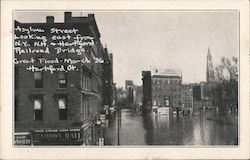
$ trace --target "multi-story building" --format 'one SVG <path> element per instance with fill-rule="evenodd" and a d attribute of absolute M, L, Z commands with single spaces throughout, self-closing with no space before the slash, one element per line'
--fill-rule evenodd
<path fill-rule="evenodd" d="M 125 89 L 128 89 L 129 87 L 133 87 L 134 84 L 132 80 L 125 80 Z"/>
<path fill-rule="evenodd" d="M 152 109 L 152 91 L 151 76 L 151 71 L 142 71 L 142 89 L 143 95 L 142 99 L 143 107 L 143 111 L 148 111 Z"/>
<path fill-rule="evenodd" d="M 127 94 L 126 90 L 121 87 L 118 87 L 117 90 L 117 103 L 118 107 L 123 108 L 121 107 L 126 107 L 127 98 Z"/>
<path fill-rule="evenodd" d="M 127 95 L 127 106 L 128 104 L 130 108 L 131 106 L 134 102 L 134 96 L 133 92 L 134 94 L 133 87 L 134 89 L 134 84 L 132 80 L 125 80 L 125 87 Z"/>
<path fill-rule="evenodd" d="M 110 86 L 103 86 L 103 82 L 106 78 L 104 72 L 110 72 L 110 67 L 102 72 L 105 65 L 101 62 L 103 58 L 106 62 L 110 60 L 105 59 L 105 50 L 102 46 L 100 39 L 100 34 L 93 14 L 90 14 L 86 17 L 72 17 L 71 12 L 65 12 L 65 23 L 55 23 L 52 16 L 47 17 L 47 23 L 22 23 L 15 21 L 15 44 L 14 48 L 15 60 L 15 132 L 28 132 L 34 130 L 78 127 L 83 129 L 85 144 L 95 144 L 99 136 L 95 129 L 95 123 L 99 118 L 99 114 L 103 109 L 103 96 Z M 58 68 L 52 73 L 51 68 Z M 108 80 L 112 79 L 110 74 Z"/>
<path fill-rule="evenodd" d="M 192 86 L 193 100 L 193 112 L 199 112 L 201 109 L 203 105 L 203 102 L 201 98 L 201 88 L 200 83 L 192 83 L 191 86 Z"/>
<path fill-rule="evenodd" d="M 112 107 L 113 101 L 113 92 L 114 88 L 113 77 L 113 55 L 110 53 L 108 53 L 108 49 L 106 48 L 104 48 L 104 54 L 103 75 L 103 90 L 105 94 L 104 93 L 103 98 L 104 110 L 105 110 L 107 115 L 108 115 L 111 105 Z"/>
<path fill-rule="evenodd" d="M 181 92 L 182 76 L 180 70 L 176 69 L 170 69 L 154 68 L 150 71 L 142 71 L 143 89 L 143 107 L 148 106 L 145 108 L 150 109 L 152 109 L 152 107 L 170 107 L 174 110 L 176 110 L 181 109 L 182 105 L 181 100 Z"/>
<path fill-rule="evenodd" d="M 181 87 L 181 96 L 182 106 L 182 110 L 187 113 L 192 113 L 193 111 L 193 93 L 192 86 L 189 84 L 182 84 Z"/>
<path fill-rule="evenodd" d="M 133 92 L 134 102 L 133 103 L 138 106 L 142 106 L 142 86 L 140 86 L 134 85 L 133 88 Z"/>
<path fill-rule="evenodd" d="M 182 105 L 181 102 L 181 90 L 182 78 L 181 71 L 177 69 L 166 69 L 158 68 L 154 68 L 151 70 L 152 76 L 151 74 L 152 86 L 152 100 L 153 106 L 163 107 L 163 106 L 167 107 L 171 107 L 173 110 L 180 109 Z"/>

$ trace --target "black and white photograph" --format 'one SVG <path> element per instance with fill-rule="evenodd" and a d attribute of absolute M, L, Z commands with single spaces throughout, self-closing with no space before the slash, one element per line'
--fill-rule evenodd
<path fill-rule="evenodd" d="M 216 10 L 17 10 L 13 11 L 13 91 L 13 147 L 57 146 L 88 147 L 120 147 L 124 146 L 133 147 L 163 146 L 170 147 L 219 147 L 238 147 L 240 139 L 239 119 L 240 103 L 239 95 L 240 69 L 240 14 L 239 10 L 227 10 Z"/>

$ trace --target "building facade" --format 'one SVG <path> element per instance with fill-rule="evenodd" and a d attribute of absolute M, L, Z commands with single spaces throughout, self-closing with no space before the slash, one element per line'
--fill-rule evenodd
<path fill-rule="evenodd" d="M 181 97 L 182 85 L 181 87 L 182 81 L 182 76 L 180 70 L 176 69 L 174 69 L 152 68 L 151 71 L 142 71 L 143 91 L 143 107 L 148 109 L 146 110 L 151 110 L 152 108 L 165 107 L 170 107 L 173 111 L 182 109 L 182 101 Z"/>
<path fill-rule="evenodd" d="M 103 99 L 104 109 L 107 116 L 109 113 L 110 107 L 112 106 L 114 98 L 114 94 L 113 71 L 113 55 L 110 53 L 109 53 L 107 48 L 104 48 L 104 53 L 103 58 L 104 56 L 103 73 L 103 90 L 105 94 L 103 95 Z"/>
<path fill-rule="evenodd" d="M 143 95 L 142 99 L 143 107 L 143 111 L 146 111 L 151 110 L 152 106 L 152 91 L 151 76 L 151 71 L 142 71 L 142 89 Z"/>
<path fill-rule="evenodd" d="M 152 104 L 153 106 L 162 107 L 170 107 L 174 110 L 176 110 L 182 107 L 181 98 L 181 92 L 182 76 L 180 70 L 174 69 L 167 69 L 155 68 L 151 70 L 152 76 L 151 75 L 152 82 Z"/>
<path fill-rule="evenodd" d="M 142 101 L 143 95 L 142 90 L 142 86 L 140 86 L 134 85 L 133 88 L 133 94 L 134 100 L 133 104 L 137 106 L 142 106 Z"/>
<path fill-rule="evenodd" d="M 102 95 L 105 95 L 106 89 L 103 83 L 105 74 L 103 68 L 105 63 L 101 62 L 105 54 L 105 50 L 102 46 L 100 39 L 100 34 L 93 14 L 90 14 L 86 17 L 72 17 L 71 12 L 65 12 L 65 23 L 55 23 L 53 16 L 47 16 L 47 23 L 22 23 L 15 21 L 15 43 L 14 47 L 15 61 L 15 132 L 28 132 L 34 130 L 44 129 L 67 128 L 78 127 L 83 129 L 84 141 L 85 144 L 95 144 L 99 136 L 95 129 L 95 123 L 99 118 L 100 113 L 103 109 L 104 100 Z M 25 64 L 23 60 L 28 60 Z M 105 72 L 110 72 L 110 68 Z M 52 71 L 53 66 L 56 70 Z M 109 79 L 113 79 L 110 75 Z"/>
<path fill-rule="evenodd" d="M 188 113 L 192 113 L 193 111 L 193 93 L 192 86 L 189 84 L 182 84 L 181 89 L 182 108 L 183 112 Z"/>
<path fill-rule="evenodd" d="M 132 106 L 134 103 L 134 84 L 132 80 L 125 80 L 125 87 L 127 95 L 126 98 L 127 96 L 127 103 L 128 107 L 132 107 Z"/>

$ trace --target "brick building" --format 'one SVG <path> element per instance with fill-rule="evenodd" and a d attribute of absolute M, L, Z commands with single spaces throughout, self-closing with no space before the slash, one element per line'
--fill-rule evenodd
<path fill-rule="evenodd" d="M 170 107 L 174 110 L 180 109 L 182 107 L 181 98 L 181 90 L 182 76 L 180 70 L 174 69 L 170 69 L 154 68 L 150 71 L 142 71 L 143 89 L 143 107 L 148 109 L 148 110 L 153 108 L 151 107 Z"/>
<path fill-rule="evenodd" d="M 192 86 L 189 84 L 182 84 L 181 88 L 181 92 L 182 106 L 182 110 L 187 113 L 192 113 L 193 111 L 193 93 Z"/>
<path fill-rule="evenodd" d="M 84 140 L 86 144 L 95 144 L 99 136 L 95 129 L 95 122 L 99 119 L 99 115 L 103 108 L 103 97 L 104 94 L 103 79 L 104 72 L 111 72 L 110 69 L 103 71 L 104 63 L 94 63 L 98 59 L 104 59 L 105 50 L 102 45 L 100 39 L 100 34 L 93 14 L 90 14 L 86 17 L 72 17 L 71 12 L 65 12 L 65 23 L 55 23 L 53 16 L 47 16 L 47 23 L 22 23 L 15 21 L 15 44 L 14 48 L 15 60 L 15 132 L 28 132 L 36 129 L 55 128 L 64 128 L 79 127 L 83 129 L 84 135 Z M 82 35 L 93 37 L 93 43 L 84 41 L 79 43 L 80 39 Z M 59 70 L 52 72 L 49 68 L 51 64 Z M 34 70 L 35 67 L 44 69 L 45 64 L 48 68 L 42 71 Z M 29 60 L 29 63 L 25 63 L 19 60 Z M 77 60 L 85 63 L 73 63 Z M 112 79 L 111 73 L 109 78 Z"/>
<path fill-rule="evenodd" d="M 174 69 L 169 69 L 153 68 L 151 72 L 152 74 L 151 78 L 152 80 L 152 105 L 154 106 L 163 107 L 170 107 L 174 110 L 181 108 L 181 92 L 182 76 L 180 70 Z"/>

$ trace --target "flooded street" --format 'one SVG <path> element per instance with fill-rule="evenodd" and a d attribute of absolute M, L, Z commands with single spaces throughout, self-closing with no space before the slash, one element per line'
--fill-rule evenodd
<path fill-rule="evenodd" d="M 175 116 L 171 117 L 167 115 L 161 115 L 157 116 L 151 114 L 142 116 L 142 115 L 134 111 L 127 109 L 122 109 L 121 113 L 121 117 L 119 137 L 119 144 L 122 145 L 233 145 L 237 144 L 237 131 L 238 129 L 237 124 L 237 120 L 234 119 L 235 123 L 229 123 L 226 121 L 222 121 L 214 120 L 213 111 L 202 111 L 198 114 L 194 115 L 180 115 L 179 117 Z M 109 125 L 106 129 L 105 145 L 117 145 L 118 141 L 117 118 L 115 118 L 109 122 Z"/>

